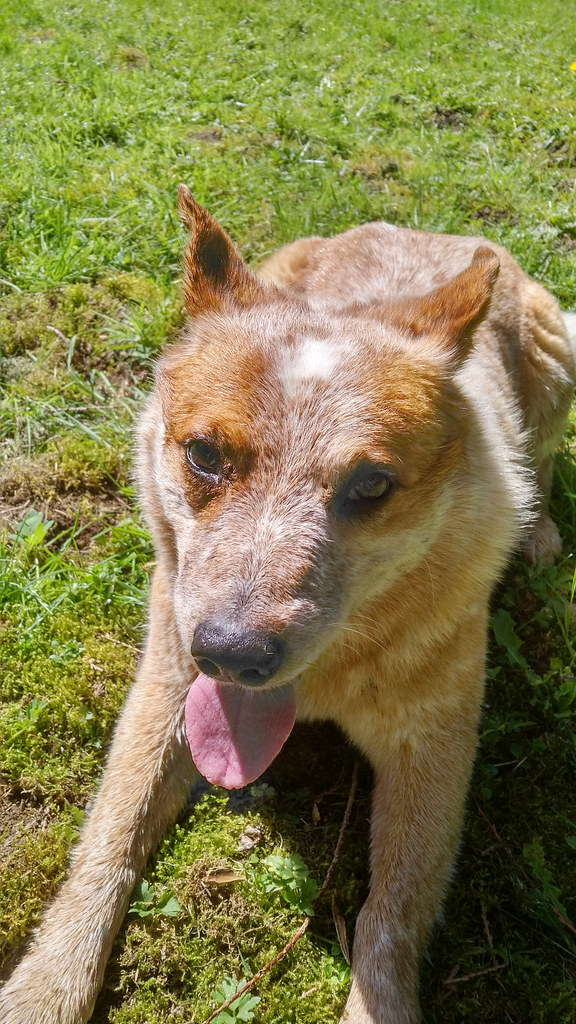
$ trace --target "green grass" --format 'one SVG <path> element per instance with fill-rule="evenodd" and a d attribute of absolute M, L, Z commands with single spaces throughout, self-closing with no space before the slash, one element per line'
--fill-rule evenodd
<path fill-rule="evenodd" d="M 234 236 L 246 258 L 255 263 L 282 243 L 306 233 L 328 234 L 375 218 L 435 230 L 484 234 L 508 247 L 526 270 L 549 287 L 566 308 L 576 308 L 576 71 L 576 16 L 565 2 L 494 0 L 467 6 L 452 0 L 286 4 L 277 0 L 177 2 L 4 0 L 0 30 L 0 382 L 0 488 L 3 531 L 0 558 L 0 957 L 10 958 L 64 872 L 68 848 L 99 774 L 113 722 L 132 675 L 143 628 L 151 546 L 140 521 L 132 487 L 131 423 L 146 391 L 153 357 L 178 332 L 183 316 L 177 283 L 184 235 L 176 217 L 175 188 L 183 180 Z M 576 648 L 571 605 L 576 537 L 576 470 L 572 433 L 557 463 L 554 510 L 565 541 L 565 557 L 553 568 L 534 572 L 516 562 L 495 597 L 492 653 L 482 739 L 455 880 L 424 968 L 422 1001 L 428 1024 L 503 1021 L 526 1024 L 571 1024 L 576 1018 L 576 802 L 574 798 Z M 331 860 L 354 760 L 331 730 L 310 729 L 295 736 L 270 781 L 249 807 L 229 809 L 224 796 L 206 795 L 166 837 L 146 874 L 157 907 L 174 895 L 182 908 L 178 916 L 130 914 L 117 944 L 93 1020 L 112 1024 L 202 1021 L 216 1004 L 212 993 L 259 970 L 294 934 L 303 916 L 280 893 L 266 892 L 267 856 L 300 854 L 319 884 Z M 334 1021 L 346 997 L 347 969 L 338 947 L 329 898 L 324 898 L 305 938 L 258 986 L 253 1020 L 276 1024 Z M 349 932 L 365 894 L 369 778 L 365 774 L 334 885 Z M 244 854 L 237 847 L 247 825 L 257 830 L 258 845 Z M 214 885 L 213 870 L 226 865 L 242 879 Z"/>

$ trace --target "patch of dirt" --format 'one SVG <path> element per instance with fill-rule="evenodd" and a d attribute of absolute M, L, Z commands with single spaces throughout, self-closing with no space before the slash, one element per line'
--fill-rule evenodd
<path fill-rule="evenodd" d="M 350 160 L 347 165 L 348 174 L 364 179 L 366 189 L 369 193 L 402 191 L 406 188 L 402 182 L 402 169 L 399 158 L 390 153 L 381 153 L 368 151 L 359 155 L 356 160 Z M 402 163 L 405 167 L 411 163 L 410 155 L 402 156 Z"/>
<path fill-rule="evenodd" d="M 564 232 L 558 235 L 557 241 L 558 247 L 565 252 L 572 252 L 576 250 L 576 238 L 568 233 Z"/>
<path fill-rule="evenodd" d="M 30 507 L 42 513 L 44 519 L 53 521 L 52 533 L 64 530 L 76 525 L 80 546 L 87 546 L 92 535 L 130 513 L 130 507 L 124 491 L 131 483 L 131 456 L 129 440 L 112 447 L 69 431 L 50 441 L 44 450 L 29 456 L 20 454 L 16 443 L 5 446 L 4 461 L 0 463 L 0 526 L 13 531 Z"/>
<path fill-rule="evenodd" d="M 13 787 L 0 782 L 0 862 L 5 863 L 10 855 L 17 850 L 23 832 L 29 832 L 45 831 L 52 819 L 48 808 L 15 794 Z"/>
<path fill-rule="evenodd" d="M 132 69 L 143 70 L 149 68 L 150 62 L 146 53 L 136 47 L 129 46 L 120 47 L 116 53 L 115 62 L 118 66 L 124 69 Z"/>
<path fill-rule="evenodd" d="M 573 139 L 567 140 L 558 138 L 554 138 L 545 145 L 548 155 L 548 160 L 549 164 L 565 167 L 576 167 L 576 143 Z"/>
<path fill-rule="evenodd" d="M 203 129 L 189 133 L 189 137 L 196 141 L 203 142 L 214 145 L 220 142 L 223 134 L 222 129 L 218 127 L 210 128 Z"/>
<path fill-rule="evenodd" d="M 132 513 L 130 506 L 107 473 L 106 464 L 96 465 L 87 458 L 84 464 L 79 460 L 74 466 L 65 457 L 61 458 L 54 452 L 43 452 L 32 458 L 15 458 L 0 466 L 0 527 L 14 534 L 29 509 L 42 513 L 43 520 L 52 522 L 47 539 L 74 528 L 74 545 L 81 551 L 89 549 L 95 536 Z"/>
<path fill-rule="evenodd" d="M 513 224 L 518 222 L 518 217 L 510 212 L 511 211 L 488 204 L 482 206 L 473 210 L 470 214 L 471 219 L 476 220 L 481 220 L 485 222 L 495 224 L 503 222 Z"/>
<path fill-rule="evenodd" d="M 117 492 L 116 481 L 122 485 L 129 483 L 128 461 L 123 450 L 115 451 L 87 440 L 84 444 L 78 442 L 75 447 L 67 446 L 65 437 L 59 442 L 55 442 L 49 450 L 37 453 L 31 457 L 15 455 L 0 466 L 0 493 L 9 506 L 33 499 L 53 501 L 55 497 L 73 493 L 78 495 L 91 494 L 113 495 Z"/>
<path fill-rule="evenodd" d="M 470 121 L 470 113 L 459 109 L 443 108 L 437 105 L 432 118 L 437 127 L 443 130 L 449 129 L 458 134 Z"/>
<path fill-rule="evenodd" d="M 29 30 L 21 34 L 21 38 L 23 42 L 28 42 L 37 44 L 41 44 L 54 41 L 59 37 L 54 30 L 46 29 L 37 29 L 35 30 Z"/>

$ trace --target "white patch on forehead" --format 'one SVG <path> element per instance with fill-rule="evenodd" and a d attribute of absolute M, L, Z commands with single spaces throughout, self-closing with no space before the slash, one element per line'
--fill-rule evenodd
<path fill-rule="evenodd" d="M 307 392 L 316 381 L 327 381 L 331 378 L 341 355 L 341 348 L 332 342 L 312 337 L 304 337 L 295 349 L 285 352 L 280 368 L 279 374 L 286 396 L 291 398 Z"/>

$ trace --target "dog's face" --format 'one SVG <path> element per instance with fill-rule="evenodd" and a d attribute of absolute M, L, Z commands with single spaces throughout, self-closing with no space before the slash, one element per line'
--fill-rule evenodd
<path fill-rule="evenodd" d="M 156 394 L 148 417 L 141 471 L 155 482 L 153 519 L 175 558 L 174 610 L 183 644 L 206 674 L 252 686 L 271 685 L 295 678 L 314 662 L 367 599 L 390 588 L 398 577 L 425 559 L 450 513 L 466 436 L 466 421 L 455 397 L 453 375 L 470 345 L 465 329 L 485 304 L 498 267 L 491 254 L 477 259 L 456 281 L 415 304 L 349 309 L 337 313 L 261 285 L 246 269 L 217 224 L 184 193 L 180 210 L 193 231 L 186 263 L 185 293 L 192 318 L 187 337 L 158 366 Z"/>

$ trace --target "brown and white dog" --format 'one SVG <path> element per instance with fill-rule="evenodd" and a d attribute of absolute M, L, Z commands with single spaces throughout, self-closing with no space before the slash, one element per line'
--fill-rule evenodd
<path fill-rule="evenodd" d="M 26 956 L 0 993 L 1 1024 L 79 1024 L 89 1019 L 113 940 L 146 857 L 186 800 L 195 769 L 219 786 L 240 787 L 260 776 L 298 720 L 333 719 L 365 755 L 374 769 L 370 894 L 356 924 L 351 991 L 342 1020 L 350 1024 L 414 1024 L 418 1019 L 418 965 L 452 865 L 475 748 L 483 689 L 489 595 L 514 547 L 520 542 L 530 560 L 553 558 L 560 550 L 559 534 L 546 512 L 553 451 L 561 438 L 572 393 L 575 360 L 563 319 L 550 294 L 527 278 L 504 249 L 474 238 L 431 235 L 375 222 L 330 239 L 306 238 L 277 252 L 256 278 L 247 268 L 220 227 L 181 186 L 178 209 L 191 234 L 185 261 L 184 292 L 190 320 L 183 338 L 158 364 L 156 384 L 139 428 L 139 482 L 157 553 L 146 651 L 117 729 L 98 798 L 73 859 L 70 876 L 40 924 Z"/>

